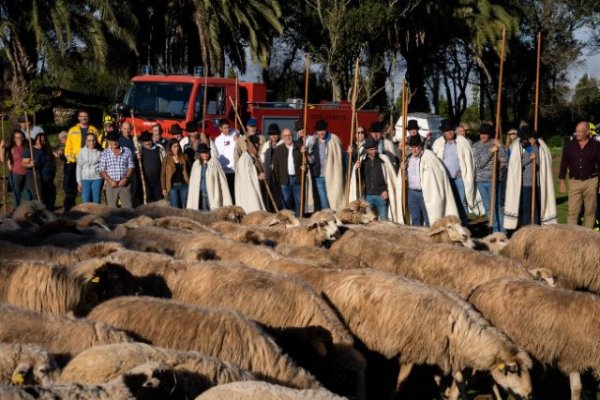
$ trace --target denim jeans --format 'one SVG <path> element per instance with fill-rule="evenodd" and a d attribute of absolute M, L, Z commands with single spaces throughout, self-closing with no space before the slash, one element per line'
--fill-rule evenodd
<path fill-rule="evenodd" d="M 327 196 L 327 191 L 326 186 L 325 177 L 316 177 L 314 178 L 318 196 L 321 207 L 321 209 L 329 209 L 330 207 Z"/>
<path fill-rule="evenodd" d="M 532 187 L 522 186 L 519 207 L 519 227 L 531 224 L 531 205 Z M 539 186 L 536 190 L 536 208 L 535 223 L 540 225 L 539 204 Z"/>
<path fill-rule="evenodd" d="M 26 175 L 18 175 L 11 172 L 8 177 L 10 186 L 13 192 L 13 207 L 15 208 L 19 206 L 21 199 L 25 202 L 30 201 L 32 198 L 31 192 L 29 190 L 26 186 Z"/>
<path fill-rule="evenodd" d="M 371 205 L 371 207 L 377 209 L 378 220 L 388 220 L 388 201 L 382 199 L 380 195 L 372 195 L 366 194 L 365 200 Z"/>
<path fill-rule="evenodd" d="M 502 201 L 503 195 L 502 191 L 503 187 L 502 182 L 496 182 L 496 189 L 494 213 L 493 232 L 504 232 L 503 223 L 503 216 L 504 214 L 502 209 L 503 205 Z M 489 180 L 484 182 L 477 182 L 477 188 L 481 196 L 482 201 L 488 221 L 490 217 L 491 199 L 492 184 Z"/>
<path fill-rule="evenodd" d="M 171 188 L 168 194 L 169 202 L 172 207 L 181 208 L 185 208 L 187 203 L 188 185 L 183 183 L 175 183 Z"/>
<path fill-rule="evenodd" d="M 410 189 L 408 189 L 408 206 L 409 212 L 411 216 L 411 225 L 416 226 L 429 226 L 429 222 L 426 209 L 423 195 L 422 191 L 418 191 Z"/>
<path fill-rule="evenodd" d="M 465 190 L 464 183 L 461 177 L 450 179 L 450 180 L 458 212 L 459 212 L 459 216 L 463 225 L 468 225 L 468 210 L 467 205 L 465 201 Z"/>
<path fill-rule="evenodd" d="M 283 203 L 282 205 L 284 209 L 294 210 L 296 217 L 300 217 L 300 194 L 301 188 L 296 176 L 289 176 L 288 184 L 280 186 L 281 190 Z"/>
<path fill-rule="evenodd" d="M 103 179 L 95 179 L 93 180 L 82 180 L 82 190 L 81 194 L 82 202 L 85 203 L 93 201 L 95 203 L 100 204 L 101 196 L 101 192 L 103 184 Z"/>

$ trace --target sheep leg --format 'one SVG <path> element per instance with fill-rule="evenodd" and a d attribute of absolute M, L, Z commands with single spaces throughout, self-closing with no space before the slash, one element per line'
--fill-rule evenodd
<path fill-rule="evenodd" d="M 581 378 L 580 374 L 576 372 L 573 372 L 569 374 L 569 375 L 571 394 L 571 400 L 580 400 L 581 398 L 582 387 Z"/>
<path fill-rule="evenodd" d="M 398 375 L 396 387 L 396 391 L 400 391 L 399 390 L 402 384 L 406 379 L 409 375 L 412 369 L 413 365 L 412 363 L 407 364 L 405 363 L 401 363 L 400 366 L 400 370 Z"/>
<path fill-rule="evenodd" d="M 468 398 L 468 395 L 466 386 L 463 375 L 460 371 L 458 371 L 453 374 L 453 386 L 457 387 L 461 397 L 465 400 L 469 399 Z"/>
<path fill-rule="evenodd" d="M 495 384 L 493 384 L 492 388 L 495 400 L 503 400 L 503 398 L 497 385 Z"/>

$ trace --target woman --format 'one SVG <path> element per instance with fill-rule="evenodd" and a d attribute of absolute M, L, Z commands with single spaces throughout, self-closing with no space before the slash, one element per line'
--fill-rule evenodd
<path fill-rule="evenodd" d="M 161 175 L 161 184 L 164 197 L 168 197 L 170 205 L 177 208 L 183 208 L 187 205 L 188 186 L 189 180 L 188 169 L 189 171 L 187 160 L 181 149 L 179 142 L 175 139 L 171 139 L 169 143 L 168 155 L 162 160 Z"/>
<path fill-rule="evenodd" d="M 31 200 L 31 192 L 27 189 L 26 184 L 27 169 L 22 166 L 22 161 L 26 143 L 24 133 L 20 130 L 16 129 L 13 132 L 9 146 L 5 146 L 3 142 L 1 147 L 5 150 L 0 153 L 0 162 L 4 163 L 6 161 L 8 162 L 9 176 L 9 183 L 13 192 L 13 206 L 14 208 L 18 207 L 22 198 L 25 202 Z"/>
<path fill-rule="evenodd" d="M 33 155 L 31 155 L 30 148 L 25 148 L 21 165 L 27 169 L 27 186 L 34 196 L 38 196 L 49 211 L 53 211 L 55 206 L 56 194 L 56 189 L 54 183 L 56 168 L 54 155 L 44 132 L 41 128 L 35 127 L 30 130 L 30 136 L 33 141 Z M 35 181 L 33 172 L 35 167 Z"/>
<path fill-rule="evenodd" d="M 99 172 L 99 168 L 101 153 L 101 147 L 97 140 L 96 135 L 89 132 L 86 136 L 86 146 L 81 149 L 77 157 L 76 178 L 78 185 L 78 190 L 81 194 L 82 202 L 87 203 L 92 201 L 95 203 L 100 204 L 102 185 L 103 187 L 103 180 L 100 176 Z"/>
<path fill-rule="evenodd" d="M 355 140 L 351 147 L 349 146 L 347 151 L 351 155 L 352 165 L 356 162 L 359 157 L 362 158 L 366 156 L 366 152 L 364 148 L 364 145 L 366 137 L 366 132 L 364 126 L 358 126 L 356 133 Z"/>
<path fill-rule="evenodd" d="M 211 150 L 205 143 L 201 143 L 198 148 L 199 158 L 194 162 L 190 176 L 189 194 L 186 208 L 190 209 L 206 211 L 233 204 L 230 193 L 225 174 L 220 164 L 216 158 L 211 157 Z"/>

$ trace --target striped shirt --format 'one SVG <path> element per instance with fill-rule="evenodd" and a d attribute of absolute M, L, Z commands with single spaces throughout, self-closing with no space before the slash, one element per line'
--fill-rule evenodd
<path fill-rule="evenodd" d="M 129 169 L 134 169 L 133 156 L 131 151 L 126 147 L 120 147 L 118 154 L 116 156 L 111 149 L 107 149 L 102 152 L 100 163 L 99 172 L 105 172 L 113 181 L 119 181 L 126 177 Z"/>

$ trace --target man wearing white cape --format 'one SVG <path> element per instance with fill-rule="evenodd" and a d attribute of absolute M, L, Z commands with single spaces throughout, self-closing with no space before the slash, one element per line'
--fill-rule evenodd
<path fill-rule="evenodd" d="M 343 169 L 343 160 L 341 140 L 335 134 L 331 133 L 327 130 L 328 124 L 323 120 L 318 120 L 315 125 L 316 134 L 309 149 L 309 161 L 312 175 L 320 202 L 321 209 L 341 210 L 344 206 Z"/>
<path fill-rule="evenodd" d="M 454 190 L 457 204 L 463 225 L 468 224 L 468 209 L 476 207 L 475 169 L 475 165 L 471 146 L 465 137 L 456 135 L 454 125 L 450 120 L 444 119 L 441 124 L 440 129 L 444 134 L 432 144 L 432 150 L 439 159 L 443 161 L 449 175 L 450 180 Z"/>
<path fill-rule="evenodd" d="M 536 134 L 527 127 L 523 127 L 518 131 L 519 140 L 515 140 L 511 145 L 506 186 L 504 217 L 504 227 L 508 230 L 514 230 L 521 226 L 531 224 L 531 212 L 535 212 L 535 222 L 544 225 L 557 223 L 556 204 L 552 171 L 552 156 L 548 147 L 542 139 L 536 138 Z M 537 163 L 536 180 L 535 178 L 537 188 L 536 192 L 535 210 L 531 210 L 531 199 L 533 183 L 532 163 L 534 159 Z"/>
<path fill-rule="evenodd" d="M 396 200 L 396 186 L 397 180 L 395 170 L 387 155 L 378 154 L 377 143 L 373 138 L 367 138 L 364 145 L 367 155 L 361 158 L 356 162 L 352 171 L 349 200 L 353 201 L 359 198 L 359 194 L 364 194 L 365 199 L 372 207 L 376 209 L 379 220 L 391 220 L 397 222 L 397 218 L 398 214 L 397 209 L 398 203 Z M 364 184 L 364 191 L 358 192 L 358 173 L 361 177 L 361 183 Z"/>
<path fill-rule="evenodd" d="M 256 211 L 266 211 L 263 189 L 262 185 L 266 183 L 266 176 L 263 170 L 261 162 L 258 155 L 258 151 L 260 147 L 260 138 L 257 134 L 248 138 L 247 147 L 246 151 L 240 157 L 235 168 L 235 192 L 237 195 L 235 199 L 236 204 L 244 209 L 247 214 Z"/>
<path fill-rule="evenodd" d="M 198 150 L 199 157 L 194 163 L 190 175 L 187 201 L 186 208 L 196 210 L 213 210 L 224 206 L 228 206 L 233 204 L 226 177 L 221 165 L 217 159 L 211 157 L 211 150 L 205 143 L 200 143 Z"/>
<path fill-rule="evenodd" d="M 457 217 L 459 215 L 451 185 L 445 167 L 432 151 L 424 149 L 420 135 L 408 137 L 408 145 L 411 153 L 407 159 L 406 164 L 402 162 L 398 177 L 396 198 L 397 206 L 398 222 L 404 224 L 409 222 L 413 225 L 421 225 L 428 226 L 444 216 L 453 215 Z M 403 191 L 402 182 L 407 176 L 408 202 L 408 209 L 412 221 L 409 221 L 408 216 L 404 215 L 402 207 Z"/>

